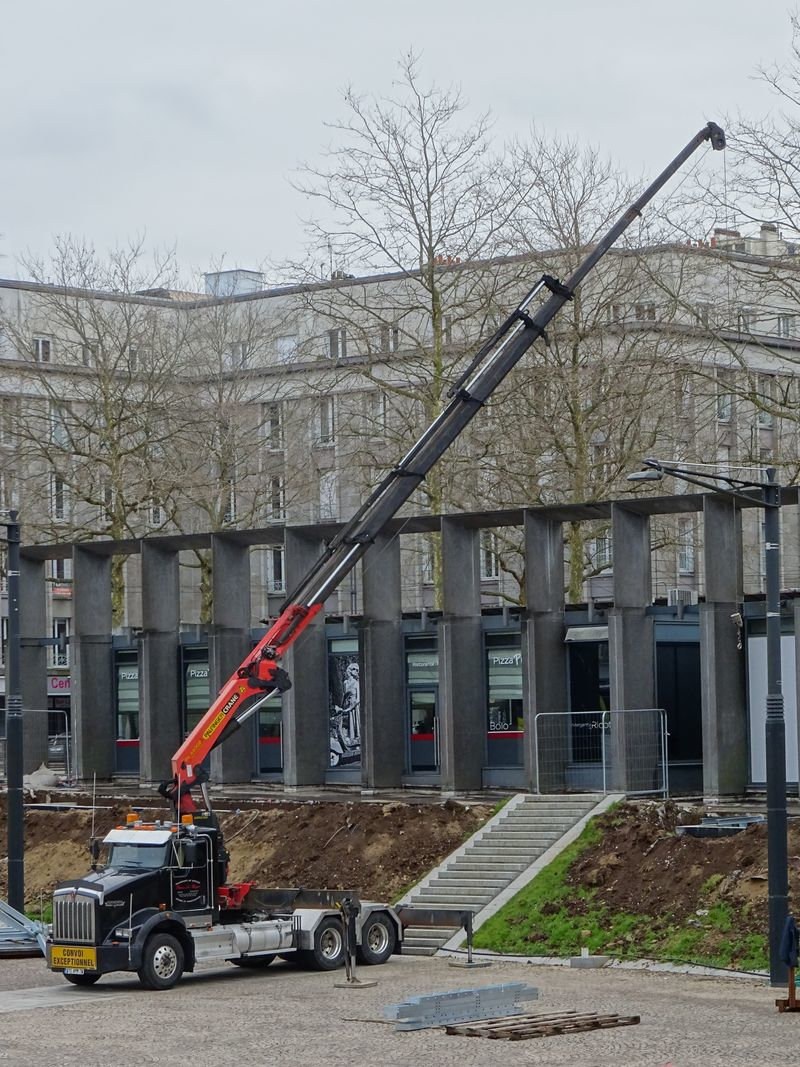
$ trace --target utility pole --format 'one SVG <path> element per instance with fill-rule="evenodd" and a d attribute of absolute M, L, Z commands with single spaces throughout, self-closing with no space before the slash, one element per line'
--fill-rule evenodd
<path fill-rule="evenodd" d="M 10 510 L 6 521 L 8 554 L 8 639 L 6 669 L 6 765 L 8 796 L 8 903 L 19 912 L 24 911 L 24 823 L 23 800 L 23 726 L 20 684 L 20 649 L 19 590 L 20 560 L 20 528 L 17 510 Z"/>
<path fill-rule="evenodd" d="M 767 684 L 765 737 L 766 762 L 768 856 L 768 899 L 770 966 L 771 985 L 785 985 L 788 978 L 787 968 L 780 956 L 779 948 L 788 912 L 788 862 L 784 700 L 782 691 L 781 662 L 780 565 L 780 519 L 781 489 L 776 480 L 776 469 L 770 468 L 766 471 L 767 481 L 762 487 L 765 517 Z"/>

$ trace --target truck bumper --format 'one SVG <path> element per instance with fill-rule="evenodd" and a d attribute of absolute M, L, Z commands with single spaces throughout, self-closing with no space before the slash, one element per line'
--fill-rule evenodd
<path fill-rule="evenodd" d="M 115 971 L 134 971 L 139 968 L 141 960 L 141 948 L 135 945 L 131 945 L 130 960 L 127 943 L 115 944 L 104 944 L 97 946 L 81 946 L 47 943 L 47 963 L 49 968 L 56 972 L 62 972 L 67 969 L 81 969 L 87 972 L 104 974 Z M 94 958 L 86 955 L 87 951 L 94 953 Z"/>

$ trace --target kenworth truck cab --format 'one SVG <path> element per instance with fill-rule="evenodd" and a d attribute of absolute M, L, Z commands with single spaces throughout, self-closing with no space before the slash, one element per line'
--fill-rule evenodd
<path fill-rule="evenodd" d="M 402 927 L 394 910 L 386 905 L 358 901 L 354 893 L 297 889 L 259 889 L 253 883 L 225 884 L 228 860 L 213 816 L 208 825 L 184 815 L 181 822 L 144 823 L 133 814 L 125 825 L 112 829 L 101 842 L 107 850 L 106 863 L 85 877 L 60 883 L 54 892 L 52 933 L 48 946 L 48 966 L 75 985 L 92 986 L 105 972 L 135 971 L 145 988 L 167 990 L 199 962 L 226 961 L 245 967 L 265 967 L 278 955 L 315 969 L 330 970 L 344 964 L 343 904 L 356 908 L 355 933 L 358 960 L 366 964 L 381 964 L 401 947 Z M 93 856 L 98 859 L 100 842 L 93 842 Z"/>

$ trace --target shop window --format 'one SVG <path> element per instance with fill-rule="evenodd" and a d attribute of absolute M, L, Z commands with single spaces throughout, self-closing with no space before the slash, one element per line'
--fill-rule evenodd
<path fill-rule="evenodd" d="M 522 687 L 522 658 L 519 634 L 487 634 L 486 643 L 488 700 L 487 707 L 487 758 L 489 766 L 514 766 L 523 764 L 522 743 L 524 729 Z"/>
<path fill-rule="evenodd" d="M 329 689 L 329 762 L 331 767 L 350 766 L 359 766 L 361 762 L 361 740 L 359 647 L 357 638 L 342 638 L 329 641 L 328 671 Z"/>
<path fill-rule="evenodd" d="M 57 643 L 51 647 L 50 663 L 51 667 L 69 667 L 70 663 L 69 649 L 70 621 L 69 617 L 52 620 L 52 637 Z"/>

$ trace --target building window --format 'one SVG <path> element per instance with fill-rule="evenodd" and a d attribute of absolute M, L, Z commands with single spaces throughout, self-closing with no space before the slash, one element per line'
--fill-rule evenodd
<path fill-rule="evenodd" d="M 148 522 L 151 527 L 161 527 L 165 520 L 165 514 L 163 506 L 157 500 L 153 499 L 150 504 L 148 510 Z"/>
<path fill-rule="evenodd" d="M 332 359 L 346 358 L 347 353 L 347 332 L 345 328 L 336 328 L 327 331 L 327 356 Z"/>
<path fill-rule="evenodd" d="M 34 361 L 41 363 L 50 363 L 52 356 L 52 339 L 43 337 L 33 337 L 33 355 Z"/>
<path fill-rule="evenodd" d="M 324 397 L 319 401 L 318 416 L 318 435 L 317 442 L 321 445 L 329 446 L 335 444 L 335 418 L 334 397 Z"/>
<path fill-rule="evenodd" d="M 321 472 L 319 484 L 319 521 L 334 520 L 338 519 L 338 482 L 336 470 Z"/>
<path fill-rule="evenodd" d="M 366 432 L 370 435 L 376 437 L 384 437 L 386 429 L 386 396 L 383 392 L 373 391 L 364 395 L 364 420 Z"/>
<path fill-rule="evenodd" d="M 0 444 L 8 444 L 13 440 L 15 400 L 10 396 L 0 397 Z"/>
<path fill-rule="evenodd" d="M 97 362 L 98 346 L 96 343 L 85 343 L 80 346 L 81 363 L 85 367 L 90 367 L 95 366 Z"/>
<path fill-rule="evenodd" d="M 109 524 L 113 521 L 115 509 L 114 507 L 115 501 L 114 491 L 111 485 L 106 484 L 101 487 L 100 495 L 102 502 L 99 509 L 101 521 Z"/>
<path fill-rule="evenodd" d="M 635 304 L 635 318 L 640 321 L 656 321 L 656 306 L 654 302 L 644 302 Z"/>
<path fill-rule="evenodd" d="M 704 302 L 700 302 L 695 307 L 695 312 L 697 319 L 701 325 L 707 328 L 709 327 L 711 319 L 711 304 Z"/>
<path fill-rule="evenodd" d="M 752 328 L 753 318 L 752 310 L 748 308 L 742 307 L 737 311 L 737 331 L 740 333 L 750 333 Z"/>
<path fill-rule="evenodd" d="M 621 303 L 613 303 L 608 306 L 608 310 L 607 314 L 609 323 L 614 324 L 622 323 L 625 319 L 626 313 L 625 305 Z"/>
<path fill-rule="evenodd" d="M 480 537 L 480 579 L 485 580 L 493 580 L 500 578 L 500 571 L 497 536 L 495 532 L 483 530 Z"/>
<path fill-rule="evenodd" d="M 140 359 L 139 349 L 136 347 L 128 344 L 125 349 L 125 357 L 128 363 L 128 368 L 131 373 L 136 373 L 139 367 Z"/>
<path fill-rule="evenodd" d="M 69 558 L 59 558 L 50 560 L 48 565 L 49 577 L 52 583 L 56 584 L 70 582 L 72 581 L 72 560 Z"/>
<path fill-rule="evenodd" d="M 68 408 L 64 405 L 52 403 L 50 407 L 50 440 L 52 444 L 61 449 L 67 448 L 69 444 L 68 413 Z"/>
<path fill-rule="evenodd" d="M 678 518 L 678 572 L 682 575 L 693 575 L 695 571 L 695 539 L 694 520 L 688 516 L 683 516 Z"/>
<path fill-rule="evenodd" d="M 51 647 L 50 666 L 55 667 L 69 667 L 70 663 L 69 652 L 70 618 L 62 618 L 52 620 L 52 637 L 57 643 Z"/>
<path fill-rule="evenodd" d="M 689 374 L 680 374 L 677 379 L 676 402 L 676 411 L 679 418 L 687 419 L 692 417 L 694 408 L 694 402 L 692 381 Z"/>
<path fill-rule="evenodd" d="M 449 314 L 444 314 L 442 317 L 442 336 L 444 344 L 448 346 L 451 346 L 453 342 L 453 316 Z"/>
<path fill-rule="evenodd" d="M 284 447 L 283 420 L 282 404 L 278 402 L 272 402 L 263 405 L 264 434 L 268 447 L 271 451 L 282 451 Z"/>
<path fill-rule="evenodd" d="M 50 492 L 51 518 L 56 521 L 65 521 L 67 518 L 67 488 L 64 480 L 62 476 L 55 474 L 51 475 Z"/>
<path fill-rule="evenodd" d="M 594 568 L 599 571 L 609 569 L 613 566 L 613 548 L 611 531 L 608 530 L 594 538 L 592 544 L 592 560 Z"/>
<path fill-rule="evenodd" d="M 279 361 L 289 361 L 293 359 L 298 355 L 299 345 L 299 340 L 296 334 L 280 336 L 276 338 L 274 343 L 276 356 Z"/>
<path fill-rule="evenodd" d="M 237 341 L 229 345 L 225 351 L 224 360 L 226 366 L 230 369 L 243 369 L 247 367 L 249 362 L 249 343 L 246 341 Z"/>
<path fill-rule="evenodd" d="M 774 422 L 772 410 L 768 410 L 774 404 L 774 391 L 775 381 L 772 375 L 760 375 L 757 380 L 757 423 L 760 428 L 772 428 Z"/>
<path fill-rule="evenodd" d="M 265 554 L 267 589 L 269 593 L 280 593 L 285 591 L 284 560 L 284 546 L 274 546 L 266 549 Z"/>
<path fill-rule="evenodd" d="M 400 330 L 398 326 L 394 324 L 382 324 L 380 330 L 380 350 L 384 352 L 397 352 L 400 347 Z"/>
<path fill-rule="evenodd" d="M 778 316 L 777 323 L 777 333 L 779 337 L 789 338 L 795 336 L 796 330 L 796 316 L 792 314 L 783 314 Z"/>
<path fill-rule="evenodd" d="M 273 476 L 270 481 L 270 492 L 268 504 L 268 519 L 271 521 L 282 521 L 285 517 L 285 491 L 283 478 L 279 476 Z"/>
<path fill-rule="evenodd" d="M 716 384 L 717 418 L 717 422 L 730 422 L 733 414 L 733 395 L 731 391 L 731 384 L 729 376 L 718 372 Z"/>

